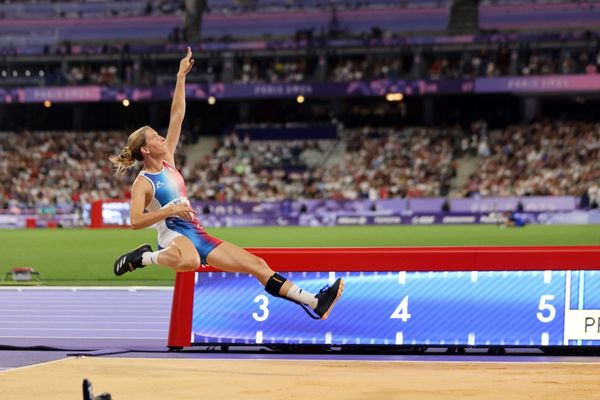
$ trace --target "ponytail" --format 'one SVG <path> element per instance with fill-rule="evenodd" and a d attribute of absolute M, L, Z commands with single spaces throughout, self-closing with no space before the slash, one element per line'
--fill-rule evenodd
<path fill-rule="evenodd" d="M 125 174 L 127 170 L 134 166 L 135 162 L 133 158 L 131 150 L 129 146 L 125 146 L 119 155 L 109 157 L 109 159 L 113 164 L 113 165 L 116 170 L 115 174 Z"/>
<path fill-rule="evenodd" d="M 120 154 L 109 157 L 109 158 L 116 170 L 115 174 L 125 174 L 125 172 L 135 164 L 135 161 L 143 161 L 143 157 L 141 149 L 146 143 L 145 131 L 150 127 L 145 126 L 140 128 L 131 134 L 128 139 L 127 144 L 122 150 Z"/>

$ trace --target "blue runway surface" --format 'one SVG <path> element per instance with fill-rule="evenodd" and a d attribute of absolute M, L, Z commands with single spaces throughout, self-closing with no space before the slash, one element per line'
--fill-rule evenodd
<path fill-rule="evenodd" d="M 79 288 L 0 288 L 0 302 L 2 309 L 0 316 L 0 345 L 22 347 L 46 346 L 70 350 L 92 350 L 110 347 L 129 347 L 133 346 L 166 347 L 173 288 Z"/>

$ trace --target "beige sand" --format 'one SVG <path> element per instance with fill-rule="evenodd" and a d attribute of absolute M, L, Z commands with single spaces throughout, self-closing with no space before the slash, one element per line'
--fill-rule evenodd
<path fill-rule="evenodd" d="M 420 400 L 469 399 L 561 399 L 600 399 L 600 363 L 476 363 L 454 362 L 377 362 L 353 361 L 225 360 L 179 359 L 72 358 L 0 373 L 0 400 L 36 400 L 40 399 L 61 400 L 82 399 L 81 383 L 84 377 L 92 381 L 95 393 L 110 392 L 115 400 L 186 399 L 201 400 L 205 399 L 226 400 L 231 399 L 266 400 L 277 399 L 332 400 L 370 399 L 377 400 L 400 399 Z"/>

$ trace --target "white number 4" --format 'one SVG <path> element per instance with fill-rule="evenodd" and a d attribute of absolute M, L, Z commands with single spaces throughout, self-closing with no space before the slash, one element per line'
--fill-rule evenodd
<path fill-rule="evenodd" d="M 556 310 L 553 305 L 548 302 L 554 300 L 554 295 L 542 295 L 539 304 L 538 309 L 541 310 L 536 313 L 537 318 L 540 322 L 545 323 L 551 322 L 556 316 Z M 548 311 L 548 315 L 544 315 L 544 311 Z"/>
<path fill-rule="evenodd" d="M 408 313 L 408 296 L 405 296 L 390 317 L 392 319 L 400 319 L 404 322 L 408 322 L 407 321 L 411 316 L 412 315 Z"/>
<path fill-rule="evenodd" d="M 269 315 L 269 311 L 268 307 L 269 301 L 268 297 L 262 294 L 255 296 L 254 301 L 256 303 L 260 303 L 258 307 L 263 312 L 261 316 L 257 311 L 252 313 L 253 318 L 258 322 L 262 322 L 266 320 L 267 319 Z"/>

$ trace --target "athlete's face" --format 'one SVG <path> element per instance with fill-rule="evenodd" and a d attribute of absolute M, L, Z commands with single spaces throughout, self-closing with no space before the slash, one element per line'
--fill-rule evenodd
<path fill-rule="evenodd" d="M 146 137 L 146 143 L 144 147 L 147 151 L 149 155 L 156 156 L 164 154 L 168 151 L 165 144 L 165 139 L 152 129 L 148 129 L 145 133 Z"/>

